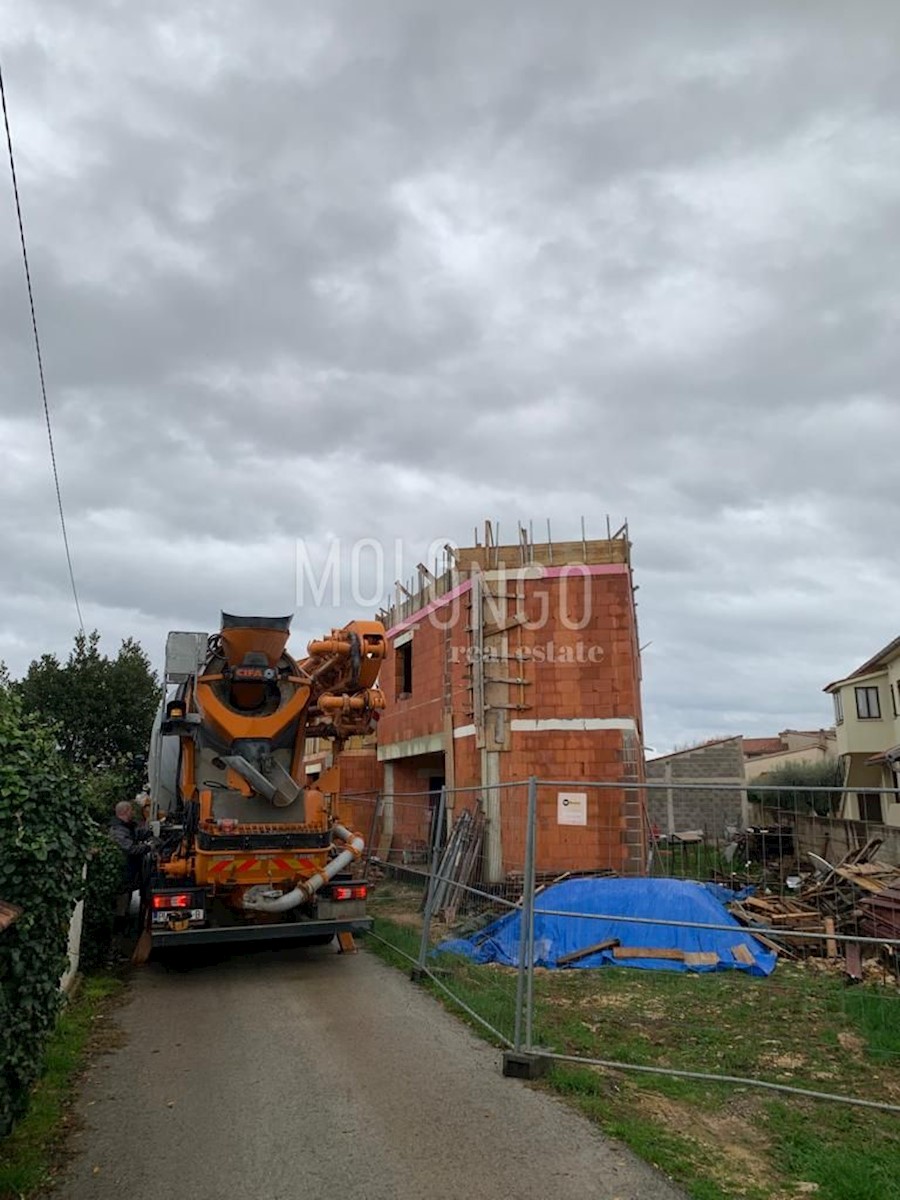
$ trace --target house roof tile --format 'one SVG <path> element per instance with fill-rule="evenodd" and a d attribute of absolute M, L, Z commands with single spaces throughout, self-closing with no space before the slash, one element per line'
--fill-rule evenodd
<path fill-rule="evenodd" d="M 777 753 L 786 748 L 780 737 L 767 737 L 751 738 L 743 737 L 743 748 L 745 757 L 754 757 L 760 755 Z"/>

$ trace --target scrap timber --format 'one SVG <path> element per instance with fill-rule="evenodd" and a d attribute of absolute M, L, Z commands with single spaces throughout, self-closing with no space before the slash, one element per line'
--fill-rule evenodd
<path fill-rule="evenodd" d="M 483 811 L 480 802 L 472 809 L 462 811 L 455 822 L 438 865 L 432 902 L 434 914 L 451 925 L 467 895 L 467 889 L 480 878 L 485 824 Z"/>
<path fill-rule="evenodd" d="M 875 856 L 883 843 L 876 837 L 834 865 L 822 861 L 816 874 L 807 878 L 792 895 L 766 893 L 748 896 L 729 905 L 729 910 L 743 925 L 755 927 L 752 936 L 788 957 L 815 955 L 835 959 L 843 958 L 847 975 L 853 979 L 861 978 L 862 966 L 861 944 L 846 939 L 854 937 L 885 939 L 885 951 L 897 967 L 897 950 L 888 944 L 900 940 L 900 867 L 880 860 Z M 821 938 L 795 936 L 799 934 L 822 934 Z"/>

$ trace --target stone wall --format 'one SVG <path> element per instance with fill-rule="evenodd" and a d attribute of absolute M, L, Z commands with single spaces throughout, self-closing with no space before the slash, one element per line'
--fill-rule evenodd
<path fill-rule="evenodd" d="M 797 814 L 785 809 L 779 810 L 773 806 L 751 805 L 751 817 L 754 824 L 782 824 L 792 826 L 798 855 L 802 858 L 810 851 L 836 865 L 852 850 L 860 848 L 873 838 L 880 837 L 883 843 L 876 853 L 877 859 L 900 866 L 900 828 L 880 824 L 848 820 L 838 817 L 822 817 L 806 814 Z"/>
<path fill-rule="evenodd" d="M 746 824 L 746 803 L 743 799 L 744 774 L 742 740 L 740 736 L 717 741 L 650 760 L 646 764 L 646 779 L 655 783 L 672 783 L 670 788 L 647 789 L 647 809 L 651 827 L 663 834 L 692 830 L 703 830 L 709 839 L 722 838 L 726 825 L 741 826 Z M 710 785 L 707 789 L 699 790 L 678 788 L 678 782 Z"/>

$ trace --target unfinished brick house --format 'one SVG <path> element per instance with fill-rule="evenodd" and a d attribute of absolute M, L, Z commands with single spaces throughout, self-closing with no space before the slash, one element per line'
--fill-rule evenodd
<path fill-rule="evenodd" d="M 393 813 L 386 799 L 386 817 L 398 839 L 416 804 L 433 806 L 441 788 L 476 788 L 486 816 L 485 879 L 495 881 L 524 862 L 526 788 L 504 789 L 497 785 L 534 776 L 559 781 L 600 780 L 633 783 L 643 779 L 639 652 L 627 528 L 603 540 L 533 543 L 522 529 L 519 544 L 497 545 L 489 522 L 483 544 L 448 552 L 445 568 L 436 575 L 421 567 L 418 580 L 380 617 L 388 628 L 389 653 L 380 680 L 388 703 L 377 729 L 377 748 L 352 747 L 342 755 L 342 792 L 352 784 L 380 789 L 398 800 Z M 644 865 L 645 825 L 638 792 L 623 788 L 586 791 L 568 812 L 583 824 L 567 822 L 560 807 L 560 788 L 541 788 L 538 801 L 537 868 L 546 871 L 608 867 L 621 871 L 640 871 Z"/>

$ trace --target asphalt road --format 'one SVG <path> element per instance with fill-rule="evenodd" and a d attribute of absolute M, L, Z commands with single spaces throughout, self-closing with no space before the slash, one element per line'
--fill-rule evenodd
<path fill-rule="evenodd" d="M 407 979 L 366 952 L 344 957 L 329 949 L 248 950 L 177 974 L 153 963 L 135 976 L 131 999 L 115 1016 L 125 1036 L 121 1047 L 97 1059 L 84 1082 L 77 1107 L 83 1126 L 73 1139 L 74 1156 L 52 1194 L 58 1200 L 156 1200 L 163 1196 L 189 1200 L 296 1200 L 327 1196 L 340 1200 L 547 1200 L 674 1200 L 682 1193 L 555 1098 L 499 1074 L 499 1055 Z"/>

